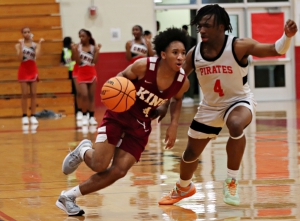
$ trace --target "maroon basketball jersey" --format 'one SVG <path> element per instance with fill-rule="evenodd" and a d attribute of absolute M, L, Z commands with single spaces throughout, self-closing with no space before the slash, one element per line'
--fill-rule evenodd
<path fill-rule="evenodd" d="M 136 94 L 136 102 L 128 111 L 138 119 L 143 121 L 147 121 L 151 120 L 149 117 L 150 113 L 158 107 L 163 104 L 178 93 L 183 85 L 186 78 L 186 76 L 182 67 L 174 79 L 175 79 L 170 87 L 163 91 L 159 91 L 156 81 L 158 65 L 160 59 L 157 57 L 147 57 L 147 70 L 145 75 L 142 79 L 134 81 L 133 82 L 136 88 L 137 93 Z"/>

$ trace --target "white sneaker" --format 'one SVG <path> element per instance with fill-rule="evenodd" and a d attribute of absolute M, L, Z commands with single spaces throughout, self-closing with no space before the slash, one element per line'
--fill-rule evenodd
<path fill-rule="evenodd" d="M 97 126 L 93 125 L 92 124 L 89 128 L 89 132 L 91 133 L 95 133 L 97 130 Z"/>
<path fill-rule="evenodd" d="M 83 126 L 87 126 L 89 124 L 88 117 L 85 115 L 83 115 L 82 120 L 82 124 Z"/>
<path fill-rule="evenodd" d="M 35 116 L 31 116 L 30 119 L 31 124 L 38 124 L 38 122 Z"/>
<path fill-rule="evenodd" d="M 87 135 L 89 131 L 88 127 L 89 126 L 85 125 L 83 126 L 82 127 L 82 131 L 83 137 L 87 137 Z"/>
<path fill-rule="evenodd" d="M 91 149 L 93 144 L 92 143 L 90 140 L 85 139 L 81 141 L 76 148 L 67 155 L 64 160 L 62 166 L 62 172 L 66 175 L 68 175 L 74 172 L 83 161 L 83 160 L 80 155 L 80 150 L 84 147 Z"/>
<path fill-rule="evenodd" d="M 29 118 L 27 116 L 23 116 L 25 117 L 22 117 L 22 124 L 26 124 L 24 125 L 29 124 Z"/>
<path fill-rule="evenodd" d="M 185 97 L 182 101 L 182 106 L 185 107 L 193 107 L 194 105 L 194 99 L 193 99 L 189 97 Z"/>
<path fill-rule="evenodd" d="M 97 125 L 98 124 L 95 118 L 96 117 L 91 117 L 89 120 L 89 124 L 92 125 Z"/>
<path fill-rule="evenodd" d="M 73 196 L 65 196 L 63 191 L 56 202 L 56 206 L 65 212 L 67 215 L 72 216 L 81 216 L 86 213 L 82 210 L 77 204 L 76 206 L 76 198 Z"/>
<path fill-rule="evenodd" d="M 31 133 L 34 134 L 37 132 L 38 124 L 32 124 L 31 127 Z"/>
<path fill-rule="evenodd" d="M 76 126 L 79 128 L 83 127 L 82 126 L 82 122 L 83 121 L 80 120 L 76 121 Z"/>
<path fill-rule="evenodd" d="M 29 132 L 29 125 L 27 124 L 28 125 L 25 124 L 21 126 L 23 127 L 22 128 L 23 134 L 28 134 Z"/>
<path fill-rule="evenodd" d="M 80 111 L 79 110 L 76 114 L 76 119 L 77 121 L 82 120 L 83 116 L 83 113 Z"/>

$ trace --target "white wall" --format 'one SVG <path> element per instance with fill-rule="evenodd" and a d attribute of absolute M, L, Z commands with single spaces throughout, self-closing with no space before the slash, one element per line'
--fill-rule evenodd
<path fill-rule="evenodd" d="M 94 0 L 94 4 L 97 8 L 97 16 L 94 18 L 90 18 L 88 8 L 92 5 L 92 0 L 57 0 L 60 4 L 61 21 L 63 29 L 63 37 L 67 36 L 71 36 L 74 42 L 79 42 L 78 31 L 82 28 L 90 30 L 96 42 L 102 44 L 101 52 L 116 52 L 125 51 L 125 42 L 133 38 L 131 30 L 133 26 L 137 24 L 142 26 L 145 30 L 149 30 L 154 34 L 156 30 L 156 24 L 153 9 L 153 0 Z M 112 40 L 111 35 L 111 28 L 120 29 L 120 39 L 115 41 Z"/>
<path fill-rule="evenodd" d="M 295 21 L 298 27 L 298 31 L 296 35 L 295 44 L 295 46 L 300 46 L 300 0 L 295 0 L 294 3 L 294 13 Z"/>
<path fill-rule="evenodd" d="M 159 22 L 160 20 L 160 30 L 158 31 L 162 31 L 166 29 L 167 28 L 172 27 L 181 28 L 183 24 L 184 25 L 188 25 L 190 24 L 190 9 L 172 9 L 168 10 L 157 10 L 156 13 L 156 18 Z M 189 25 L 189 33 L 191 34 L 191 28 Z"/>

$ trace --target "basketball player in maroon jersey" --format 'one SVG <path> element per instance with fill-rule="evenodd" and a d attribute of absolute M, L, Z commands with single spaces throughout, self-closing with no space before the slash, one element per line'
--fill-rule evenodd
<path fill-rule="evenodd" d="M 18 57 L 21 62 L 18 72 L 18 81 L 20 82 L 21 86 L 22 95 L 21 99 L 23 116 L 22 117 L 22 124 L 29 124 L 29 120 L 27 114 L 27 103 L 28 93 L 27 89 L 29 84 L 30 89 L 31 105 L 31 111 L 30 124 L 39 124 L 35 116 L 36 106 L 36 94 L 38 78 L 38 71 L 35 60 L 40 56 L 41 52 L 41 44 L 44 40 L 42 37 L 37 45 L 33 40 L 33 35 L 31 32 L 29 27 L 24 27 L 21 31 L 24 39 L 20 39 L 19 42 L 15 46 L 17 53 Z"/>
<path fill-rule="evenodd" d="M 63 173 L 67 175 L 75 171 L 83 160 L 95 173 L 88 180 L 73 188 L 67 191 L 62 191 L 56 204 L 59 208 L 63 210 L 69 215 L 82 215 L 84 212 L 75 203 L 76 198 L 102 189 L 112 184 L 119 179 L 125 176 L 129 169 L 138 161 L 148 141 L 149 134 L 151 133 L 151 120 L 158 116 L 160 121 L 164 116 L 160 114 L 165 112 L 168 107 L 170 100 L 170 106 L 171 122 L 166 132 L 165 140 L 167 149 L 173 148 L 175 142 L 183 94 L 189 88 L 189 82 L 181 66 L 185 60 L 187 40 L 186 35 L 182 30 L 174 28 L 170 28 L 155 37 L 154 42 L 158 57 L 141 58 L 118 74 L 131 80 L 135 85 L 137 92 L 137 98 L 135 104 L 127 111 L 121 113 L 117 113 L 110 110 L 106 111 L 101 125 L 98 129 L 98 133 L 93 150 L 91 141 L 85 139 L 77 146 L 75 150 L 69 153 L 64 160 L 63 165 Z M 112 160 L 112 165 L 108 167 Z"/>
<path fill-rule="evenodd" d="M 132 33 L 134 37 L 135 38 L 131 40 L 126 43 L 126 59 L 130 61 L 131 65 L 133 63 L 140 58 L 143 58 L 148 56 L 152 56 L 155 54 L 152 48 L 151 42 L 146 40 L 143 36 L 143 30 L 141 26 L 137 25 L 135 25 L 132 29 Z"/>
<path fill-rule="evenodd" d="M 81 105 L 83 114 L 82 121 L 82 125 L 86 125 L 90 124 L 93 125 L 97 125 L 97 121 L 95 119 L 94 115 L 95 101 L 94 96 L 97 83 L 96 78 L 97 80 L 97 75 L 95 67 L 95 63 L 97 63 L 98 59 L 99 51 L 100 53 L 101 44 L 96 45 L 95 41 L 92 37 L 92 34 L 88 30 L 82 29 L 79 31 L 79 35 L 81 42 L 78 44 L 72 44 L 72 60 L 75 60 L 79 67 L 77 72 L 78 92 L 78 96 L 81 101 Z M 89 110 L 89 118 L 88 120 L 87 113 Z"/>

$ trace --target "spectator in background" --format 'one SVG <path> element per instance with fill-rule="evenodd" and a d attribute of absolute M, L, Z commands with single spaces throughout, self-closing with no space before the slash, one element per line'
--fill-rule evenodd
<path fill-rule="evenodd" d="M 143 30 L 141 26 L 137 25 L 134 25 L 132 29 L 132 33 L 134 37 L 134 39 L 127 41 L 126 46 L 126 57 L 129 62 L 130 60 L 130 63 L 135 63 L 133 62 L 139 59 L 139 58 L 143 58 L 149 56 L 153 56 L 154 54 L 154 52 L 152 48 L 151 42 L 147 41 L 143 36 Z"/>
<path fill-rule="evenodd" d="M 44 40 L 42 37 L 39 41 L 39 43 L 35 43 L 33 40 L 33 35 L 31 32 L 29 27 L 24 27 L 21 31 L 23 38 L 19 39 L 19 43 L 16 44 L 15 47 L 18 57 L 21 62 L 18 72 L 18 81 L 20 81 L 22 94 L 21 99 L 22 110 L 23 114 L 22 119 L 22 125 L 29 125 L 29 119 L 27 115 L 27 109 L 28 89 L 28 85 L 30 89 L 31 106 L 31 110 L 30 123 L 37 125 L 38 122 L 35 116 L 36 106 L 36 99 L 38 76 L 38 71 L 36 63 L 36 59 L 41 55 L 41 44 Z"/>
<path fill-rule="evenodd" d="M 190 86 L 188 90 L 184 95 L 184 98 L 182 102 L 182 106 L 185 107 L 193 107 L 194 105 L 194 97 L 196 82 L 196 75 L 195 71 L 191 71 L 193 72 L 188 76 L 190 82 Z M 197 39 L 189 35 L 188 30 L 188 26 L 183 24 L 182 29 L 186 34 L 188 39 L 188 43 L 187 50 L 188 51 L 197 44 Z"/>
<path fill-rule="evenodd" d="M 156 31 L 158 32 L 160 29 L 160 22 L 158 21 L 156 21 Z M 158 33 L 157 32 L 157 34 L 158 34 Z"/>
<path fill-rule="evenodd" d="M 67 66 L 69 70 L 69 79 L 72 79 L 72 94 L 74 94 L 74 99 L 76 118 L 78 120 L 82 120 L 82 111 L 80 103 L 80 98 L 79 100 L 77 92 L 78 90 L 78 84 L 76 80 L 77 76 L 77 73 L 78 65 L 76 65 L 76 61 L 73 61 L 72 58 L 72 51 L 71 44 L 72 46 L 72 41 L 71 37 L 65 37 L 63 40 L 63 47 L 61 55 L 61 59 L 60 64 L 64 66 Z"/>
<path fill-rule="evenodd" d="M 151 42 L 152 38 L 152 34 L 149 30 L 145 30 L 144 33 L 144 38 L 149 41 Z"/>

